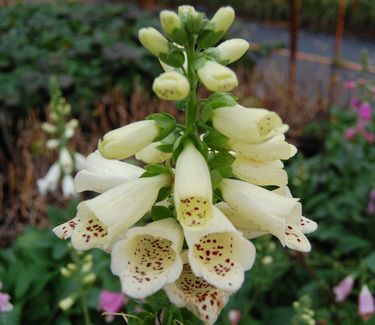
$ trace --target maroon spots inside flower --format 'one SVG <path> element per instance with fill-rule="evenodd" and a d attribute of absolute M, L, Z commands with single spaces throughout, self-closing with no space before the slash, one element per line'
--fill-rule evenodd
<path fill-rule="evenodd" d="M 187 226 L 200 226 L 204 225 L 207 221 L 211 214 L 211 205 L 207 201 L 200 198 L 194 197 L 190 197 L 180 200 L 179 213 L 178 212 L 180 222 L 181 222 Z"/>

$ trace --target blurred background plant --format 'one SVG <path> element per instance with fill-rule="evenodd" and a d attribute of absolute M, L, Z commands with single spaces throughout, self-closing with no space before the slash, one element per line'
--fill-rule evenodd
<path fill-rule="evenodd" d="M 100 137 L 111 128 L 123 125 L 157 111 L 173 112 L 173 106 L 162 103 L 145 90 L 162 70 L 136 40 L 137 29 L 146 25 L 155 25 L 155 12 L 121 1 L 115 3 L 21 4 L 0 9 L 0 164 L 1 168 L 0 209 L 0 280 L 3 284 L 0 296 L 0 324 L 83 324 L 88 316 L 92 324 L 102 324 L 105 320 L 123 325 L 125 317 L 130 324 L 190 324 L 200 324 L 187 310 L 171 309 L 165 295 L 161 294 L 145 301 L 135 301 L 121 295 L 119 283 L 108 269 L 109 260 L 105 252 L 93 251 L 92 255 L 74 253 L 66 243 L 55 238 L 50 229 L 75 214 L 75 200 L 67 201 L 58 195 L 42 197 L 36 189 L 36 182 L 57 159 L 56 152 L 46 150 L 47 136 L 42 130 L 42 123 L 50 113 L 48 109 L 50 76 L 57 76 L 52 97 L 72 104 L 72 114 L 80 124 L 71 140 L 70 152 L 88 153 L 94 150 Z M 274 108 L 291 127 L 290 137 L 301 151 L 288 165 L 289 185 L 294 195 L 301 198 L 306 215 L 319 223 L 319 230 L 312 235 L 313 251 L 307 255 L 284 250 L 268 236 L 256 239 L 257 260 L 240 292 L 231 299 L 217 324 L 322 324 L 375 324 L 369 296 L 366 313 L 360 308 L 359 297 L 366 285 L 371 293 L 375 293 L 375 239 L 372 231 L 375 225 L 375 149 L 373 137 L 375 130 L 374 111 L 375 99 L 374 75 L 365 71 L 345 77 L 345 86 L 337 75 L 321 74 L 323 82 L 313 88 L 312 83 L 320 72 L 315 64 L 313 69 L 300 72 L 295 92 L 290 88 L 283 68 L 288 62 L 273 59 L 280 41 L 256 47 L 235 67 L 241 85 L 235 93 L 246 106 Z M 285 25 L 292 16 L 288 2 L 275 0 L 261 1 L 246 0 L 230 2 L 244 19 L 237 27 L 246 33 L 249 19 L 283 21 Z M 339 0 L 319 1 L 299 0 L 299 24 L 311 30 L 334 31 Z M 348 32 L 368 38 L 375 27 L 375 6 L 372 0 L 346 0 L 345 26 Z M 374 52 L 362 52 L 362 70 L 371 70 Z M 209 3 L 208 11 L 212 11 L 225 2 L 220 0 Z M 138 4 L 159 10 L 154 1 L 148 0 Z M 182 1 L 166 1 L 158 5 L 171 6 Z M 349 276 L 351 280 L 344 286 L 341 281 Z M 344 295 L 339 300 L 336 287 Z M 88 305 L 82 305 L 82 296 Z M 9 311 L 1 309 L 6 304 Z M 330 88 L 333 82 L 339 86 Z"/>

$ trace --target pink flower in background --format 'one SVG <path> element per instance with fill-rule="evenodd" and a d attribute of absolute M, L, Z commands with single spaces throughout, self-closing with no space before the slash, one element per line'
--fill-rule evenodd
<path fill-rule="evenodd" d="M 127 298 L 123 293 L 119 292 L 112 292 L 105 289 L 101 291 L 99 298 L 99 308 L 103 311 L 105 312 L 116 313 L 122 310 L 123 306 L 127 303 Z M 113 321 L 114 317 L 113 315 L 106 315 L 105 319 L 107 323 Z"/>
<path fill-rule="evenodd" d="M 359 295 L 358 304 L 358 313 L 363 320 L 366 321 L 370 319 L 374 313 L 375 311 L 375 307 L 374 298 L 371 293 L 367 285 L 363 285 Z"/>
<path fill-rule="evenodd" d="M 350 140 L 354 138 L 357 132 L 357 129 L 355 128 L 349 128 L 345 130 L 344 136 L 346 140 Z"/>
<path fill-rule="evenodd" d="M 10 302 L 10 296 L 8 294 L 0 292 L 0 313 L 7 312 L 11 311 L 13 309 L 13 305 Z"/>
<path fill-rule="evenodd" d="M 375 189 L 374 187 L 371 191 L 369 196 L 370 200 L 370 201 L 374 201 L 375 203 Z"/>
<path fill-rule="evenodd" d="M 239 310 L 231 309 L 228 314 L 228 318 L 229 320 L 231 325 L 236 325 L 240 322 L 241 318 L 241 312 Z"/>
<path fill-rule="evenodd" d="M 371 121 L 372 117 L 372 112 L 370 104 L 366 102 L 364 102 L 359 106 L 358 117 L 363 121 Z"/>
<path fill-rule="evenodd" d="M 353 276 L 349 275 L 348 274 L 335 288 L 334 286 L 333 291 L 335 295 L 335 301 L 337 302 L 341 302 L 345 301 L 347 297 L 351 292 L 353 288 L 354 280 Z"/>
<path fill-rule="evenodd" d="M 367 142 L 371 144 L 371 143 L 375 143 L 375 135 L 373 133 L 366 131 L 364 131 L 362 132 L 363 136 Z"/>
<path fill-rule="evenodd" d="M 355 81 L 346 81 L 343 83 L 343 87 L 346 89 L 350 90 L 355 88 L 356 86 L 356 85 Z"/>
<path fill-rule="evenodd" d="M 352 98 L 350 101 L 350 105 L 352 109 L 357 110 L 359 107 L 361 103 L 361 101 L 357 98 Z"/>
<path fill-rule="evenodd" d="M 371 215 L 374 214 L 375 214 L 375 202 L 371 201 L 368 203 L 367 210 L 367 214 Z"/>

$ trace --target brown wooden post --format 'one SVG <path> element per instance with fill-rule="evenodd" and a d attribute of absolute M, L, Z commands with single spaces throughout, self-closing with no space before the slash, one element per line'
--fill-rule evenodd
<path fill-rule="evenodd" d="M 345 19 L 346 5 L 346 0 L 339 0 L 338 9 L 338 11 L 336 23 L 336 28 L 334 45 L 333 54 L 333 63 L 338 65 L 341 60 L 341 46 L 344 30 Z"/>

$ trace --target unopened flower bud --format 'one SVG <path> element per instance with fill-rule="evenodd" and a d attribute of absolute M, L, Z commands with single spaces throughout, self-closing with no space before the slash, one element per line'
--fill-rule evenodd
<path fill-rule="evenodd" d="M 65 129 L 64 135 L 66 139 L 69 139 L 73 137 L 74 135 L 74 129 L 70 127 L 69 127 Z"/>
<path fill-rule="evenodd" d="M 238 81 L 235 73 L 230 69 L 220 64 L 215 61 L 207 61 L 197 72 L 200 79 L 206 88 L 213 92 L 227 92 L 238 86 Z"/>
<path fill-rule="evenodd" d="M 77 268 L 76 264 L 72 263 L 68 263 L 67 265 L 67 269 L 71 271 L 75 271 Z"/>
<path fill-rule="evenodd" d="M 151 27 L 139 29 L 138 37 L 142 45 L 153 54 L 157 56 L 164 53 L 168 53 L 169 49 L 168 48 L 168 40 L 158 31 L 154 28 Z"/>
<path fill-rule="evenodd" d="M 60 301 L 59 304 L 58 304 L 61 309 L 65 311 L 71 308 L 73 305 L 75 301 L 75 298 L 72 296 L 70 296 Z"/>
<path fill-rule="evenodd" d="M 151 143 L 155 137 L 159 134 L 159 127 L 155 121 L 151 120 L 145 120 L 129 124 L 120 128 L 111 131 L 104 135 L 103 139 L 98 146 L 99 151 L 102 156 L 108 159 L 125 159 L 133 155 L 141 150 Z"/>
<path fill-rule="evenodd" d="M 181 19 L 174 11 L 168 10 L 162 10 L 160 14 L 160 17 L 161 25 L 163 29 L 168 36 L 172 35 L 173 31 L 177 29 L 182 29 L 182 23 Z"/>
<path fill-rule="evenodd" d="M 55 139 L 51 139 L 47 141 L 46 145 L 48 149 L 54 149 L 58 147 L 59 145 L 59 140 Z"/>
<path fill-rule="evenodd" d="M 55 133 L 57 128 L 56 127 L 56 126 L 50 123 L 44 122 L 41 126 L 43 131 L 47 133 L 47 134 L 51 134 Z"/>
<path fill-rule="evenodd" d="M 190 86 L 189 82 L 186 77 L 179 73 L 175 71 L 171 71 L 163 73 L 158 77 L 154 81 L 153 86 L 153 90 L 159 98 L 167 100 L 181 100 L 187 97 L 190 90 Z"/>
<path fill-rule="evenodd" d="M 263 256 L 262 263 L 264 266 L 265 266 L 269 265 L 273 263 L 273 259 L 272 256 L 265 256 L 264 258 Z"/>
<path fill-rule="evenodd" d="M 62 267 L 60 270 L 60 272 L 62 276 L 67 278 L 71 276 L 71 271 L 65 267 Z"/>
<path fill-rule="evenodd" d="M 63 148 L 60 152 L 59 159 L 59 163 L 64 174 L 71 174 L 73 170 L 73 161 L 71 156 L 69 152 L 66 148 Z"/>
<path fill-rule="evenodd" d="M 91 271 L 93 264 L 93 262 L 92 261 L 88 261 L 84 263 L 82 267 L 82 273 L 89 273 L 87 272 Z"/>
<path fill-rule="evenodd" d="M 225 64 L 229 64 L 239 59 L 245 54 L 249 47 L 249 43 L 246 40 L 242 39 L 230 39 L 220 44 L 216 49 L 218 50 L 219 54 L 220 61 L 221 61 Z"/>
<path fill-rule="evenodd" d="M 88 285 L 92 284 L 94 283 L 96 279 L 96 275 L 93 273 L 91 273 L 87 275 L 83 278 L 83 284 Z"/>
<path fill-rule="evenodd" d="M 199 33 L 203 23 L 202 14 L 196 11 L 194 7 L 189 5 L 183 5 L 178 7 L 178 13 L 185 25 L 186 31 L 187 29 L 190 33 L 195 34 Z"/>
<path fill-rule="evenodd" d="M 228 6 L 219 8 L 211 20 L 211 23 L 213 23 L 215 32 L 216 31 L 225 33 L 233 23 L 235 15 L 235 13 L 232 7 Z"/>
<path fill-rule="evenodd" d="M 67 128 L 71 128 L 73 129 L 77 127 L 79 123 L 77 119 L 71 119 L 71 120 L 67 122 L 66 126 Z"/>

